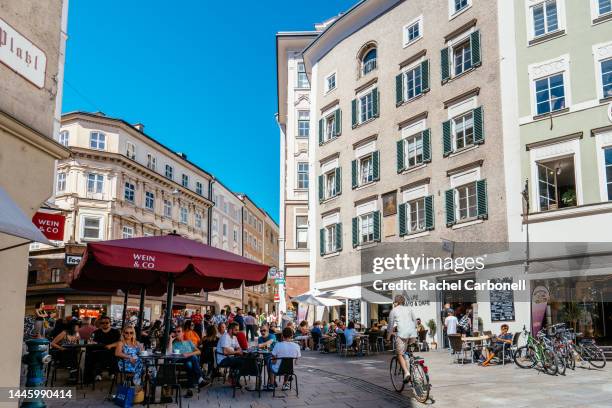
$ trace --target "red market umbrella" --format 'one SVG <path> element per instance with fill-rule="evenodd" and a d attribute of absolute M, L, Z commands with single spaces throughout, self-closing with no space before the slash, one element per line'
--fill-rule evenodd
<path fill-rule="evenodd" d="M 170 235 L 113 240 L 94 243 L 88 243 L 86 252 L 76 269 L 71 287 L 83 290 L 105 291 L 120 289 L 126 290 L 143 289 L 153 294 L 167 293 L 165 339 L 168 335 L 173 296 L 175 292 L 182 293 L 204 290 L 209 291 L 219 290 L 222 284 L 225 289 L 239 288 L 243 283 L 248 287 L 266 282 L 269 266 L 250 260 L 232 253 L 173 234 Z"/>

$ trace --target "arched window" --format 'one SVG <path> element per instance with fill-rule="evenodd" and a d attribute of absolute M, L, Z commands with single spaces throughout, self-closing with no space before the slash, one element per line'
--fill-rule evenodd
<path fill-rule="evenodd" d="M 361 61 L 361 69 L 362 75 L 365 75 L 377 68 L 377 51 L 376 47 L 371 47 L 366 50 Z"/>

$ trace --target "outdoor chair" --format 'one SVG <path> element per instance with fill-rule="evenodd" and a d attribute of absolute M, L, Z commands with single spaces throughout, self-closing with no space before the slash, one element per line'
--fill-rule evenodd
<path fill-rule="evenodd" d="M 451 356 L 452 359 L 456 359 L 458 364 L 461 359 L 461 364 L 463 364 L 467 358 L 467 354 L 470 350 L 462 340 L 461 335 L 457 334 L 453 335 L 448 335 L 448 337 L 450 346 Z"/>
<path fill-rule="evenodd" d="M 114 358 L 114 364 L 119 368 L 114 371 L 115 375 L 112 378 L 110 386 L 107 397 L 108 400 L 112 400 L 113 391 L 114 387 L 118 384 L 123 384 L 127 382 L 132 382 L 134 375 L 134 373 L 125 372 L 125 360 L 121 359 Z"/>
<path fill-rule="evenodd" d="M 503 343 L 502 348 L 502 365 L 505 365 L 506 358 L 510 359 L 508 360 L 513 360 L 515 351 L 517 350 L 518 346 L 518 341 L 520 337 L 521 333 L 522 332 L 516 332 L 513 336 L 512 344 L 510 345 L 505 344 L 507 343 Z"/>
<path fill-rule="evenodd" d="M 173 362 L 167 362 L 158 368 L 156 377 L 152 379 L 151 384 L 152 389 L 151 398 L 147 398 L 147 408 L 149 408 L 151 401 L 154 397 L 156 387 L 168 387 L 175 390 L 175 401 L 178 405 L 181 408 L 182 406 L 181 386 L 178 379 L 177 370 L 178 365 Z"/>
<path fill-rule="evenodd" d="M 210 379 L 212 386 L 212 384 L 216 378 L 221 378 L 222 382 L 224 383 L 227 377 L 228 369 L 227 367 L 218 367 L 218 356 L 224 354 L 217 352 L 216 348 L 217 347 L 213 348 L 213 356 L 214 360 L 213 365 L 213 372 Z"/>
<path fill-rule="evenodd" d="M 45 383 L 46 387 L 51 379 L 50 387 L 53 387 L 57 376 L 57 369 L 63 369 L 67 370 L 71 373 L 76 371 L 76 380 L 78 384 L 80 380 L 80 363 L 78 354 L 79 350 L 73 350 L 59 351 L 53 350 L 51 353 L 52 358 L 51 362 L 47 366 L 47 377 Z"/>
<path fill-rule="evenodd" d="M 278 358 L 281 362 L 278 370 L 275 376 L 279 378 L 281 377 L 288 377 L 289 386 L 290 390 L 293 388 L 293 383 L 295 380 L 295 385 L 296 397 L 299 397 L 299 392 L 297 376 L 294 371 L 295 358 Z M 275 397 L 276 387 L 273 387 L 273 398 Z"/>
<path fill-rule="evenodd" d="M 247 391 L 257 391 L 260 398 L 261 396 L 261 390 L 262 386 L 261 381 L 261 367 L 258 365 L 257 358 L 253 356 L 250 356 L 245 358 L 242 366 L 237 374 L 236 380 L 239 384 L 241 378 L 245 378 L 245 387 L 247 382 L 247 378 L 254 377 L 256 378 L 256 385 L 255 389 L 247 389 Z M 233 397 L 235 397 L 236 387 L 233 387 Z"/>

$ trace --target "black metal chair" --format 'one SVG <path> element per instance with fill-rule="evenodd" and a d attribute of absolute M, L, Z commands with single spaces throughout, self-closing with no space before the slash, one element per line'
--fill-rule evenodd
<path fill-rule="evenodd" d="M 165 364 L 161 365 L 157 368 L 157 374 L 155 378 L 153 378 L 150 384 L 152 388 L 151 391 L 150 396 L 147 400 L 147 407 L 149 407 L 151 402 L 154 398 L 156 387 L 168 387 L 175 390 L 175 402 L 178 404 L 179 408 L 182 407 L 181 387 L 178 376 L 178 364 L 175 362 L 166 361 Z"/>
<path fill-rule="evenodd" d="M 512 361 L 514 357 L 514 354 L 518 347 L 518 343 L 521 333 L 522 332 L 516 332 L 513 336 L 512 344 L 508 345 L 505 343 L 502 344 L 502 365 L 505 365 L 506 358 Z"/>
<path fill-rule="evenodd" d="M 46 387 L 51 380 L 50 386 L 53 387 L 57 376 L 57 369 L 63 369 L 68 370 L 70 374 L 75 373 L 75 380 L 77 384 L 80 382 L 81 372 L 80 368 L 79 349 L 71 349 L 67 350 L 51 350 L 52 361 L 47 366 L 47 374 L 45 382 Z"/>
<path fill-rule="evenodd" d="M 134 375 L 134 373 L 126 372 L 125 369 L 125 360 L 121 359 L 114 358 L 113 361 L 117 369 L 113 371 L 114 375 L 113 374 L 108 394 L 107 399 L 112 401 L 112 394 L 114 387 L 118 384 L 123 384 L 127 382 L 132 382 Z"/>
<path fill-rule="evenodd" d="M 259 397 L 261 397 L 262 379 L 261 375 L 262 367 L 258 364 L 257 356 L 250 355 L 242 359 L 243 363 L 238 371 L 237 376 L 237 382 L 239 383 L 241 378 L 245 378 L 245 387 L 247 382 L 247 378 L 254 377 L 256 378 L 256 384 L 255 389 L 244 388 L 248 391 L 257 391 Z M 235 397 L 236 386 L 233 390 L 233 396 Z"/>
<path fill-rule="evenodd" d="M 297 376 L 294 371 L 294 363 L 296 359 L 292 358 L 279 358 L 280 362 L 279 368 L 274 375 L 278 377 L 282 376 L 286 377 L 289 384 L 289 390 L 293 389 L 293 381 L 295 381 L 295 385 L 296 397 L 299 397 L 299 392 L 298 381 Z M 276 387 L 273 387 L 273 398 L 275 397 Z"/>

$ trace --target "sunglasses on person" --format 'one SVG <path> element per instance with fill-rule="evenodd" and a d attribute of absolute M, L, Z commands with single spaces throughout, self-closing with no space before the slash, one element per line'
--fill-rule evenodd
<path fill-rule="evenodd" d="M 124 333 L 124 334 L 129 335 L 133 335 L 136 333 L 133 331 L 127 331 L 125 332 Z"/>

